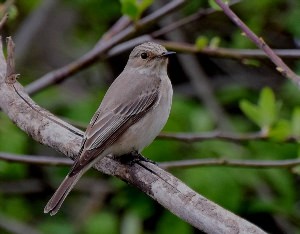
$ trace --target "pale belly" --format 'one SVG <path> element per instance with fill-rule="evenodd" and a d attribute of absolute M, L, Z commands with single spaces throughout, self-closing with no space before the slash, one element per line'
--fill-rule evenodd
<path fill-rule="evenodd" d="M 166 123 L 168 119 L 170 112 L 172 101 L 173 90 L 169 79 L 164 79 L 165 84 L 160 87 L 165 87 L 161 91 L 161 97 L 156 107 L 155 107 L 150 111 L 141 119 L 127 130 L 109 149 L 105 150 L 105 154 L 112 154 L 116 156 L 122 155 L 131 152 L 135 150 L 140 152 L 152 142 L 160 132 Z"/>

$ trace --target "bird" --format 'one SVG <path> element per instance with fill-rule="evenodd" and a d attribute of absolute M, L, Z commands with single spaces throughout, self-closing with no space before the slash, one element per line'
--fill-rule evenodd
<path fill-rule="evenodd" d="M 173 92 L 172 85 L 167 73 L 168 57 L 176 52 L 166 50 L 163 46 L 153 42 L 146 42 L 135 47 L 130 54 L 125 68 L 109 87 L 99 107 L 93 116 L 84 134 L 80 150 L 78 156 L 75 160 L 71 169 L 45 207 L 44 212 L 54 216 L 58 212 L 63 202 L 72 189 L 83 174 L 96 163 L 106 156 L 111 155 L 117 157 L 135 152 L 139 154 L 144 148 L 150 144 L 160 132 L 168 120 L 171 108 Z"/>

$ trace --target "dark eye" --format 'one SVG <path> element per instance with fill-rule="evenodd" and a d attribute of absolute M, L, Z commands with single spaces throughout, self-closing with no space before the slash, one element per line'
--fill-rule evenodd
<path fill-rule="evenodd" d="M 148 54 L 144 52 L 145 53 L 141 53 L 141 57 L 142 59 L 146 59 L 148 56 Z"/>

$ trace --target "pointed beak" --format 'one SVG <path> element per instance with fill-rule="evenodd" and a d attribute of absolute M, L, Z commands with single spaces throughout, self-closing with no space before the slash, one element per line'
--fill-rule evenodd
<path fill-rule="evenodd" d="M 168 51 L 163 53 L 162 52 L 161 57 L 168 57 L 177 53 L 173 51 Z"/>

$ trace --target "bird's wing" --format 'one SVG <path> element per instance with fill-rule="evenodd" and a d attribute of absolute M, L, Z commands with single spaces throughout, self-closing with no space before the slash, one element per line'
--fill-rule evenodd
<path fill-rule="evenodd" d="M 155 106 L 159 98 L 158 89 L 153 85 L 146 86 L 147 90 L 137 95 L 130 95 L 131 98 L 117 98 L 116 102 L 112 101 L 105 101 L 111 97 L 105 97 L 102 103 L 104 102 L 113 103 L 106 105 L 101 105 L 100 107 L 92 119 L 86 131 L 80 156 L 76 160 L 70 172 L 70 176 L 77 173 L 84 167 L 90 163 L 102 153 L 107 147 L 111 145 L 132 125 L 140 119 L 150 110 Z M 129 92 L 134 90 L 130 87 Z M 126 94 L 122 93 L 122 95 L 128 96 Z"/>

